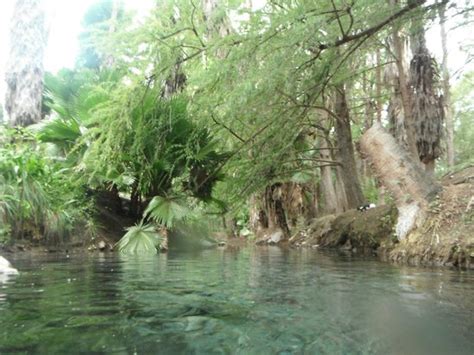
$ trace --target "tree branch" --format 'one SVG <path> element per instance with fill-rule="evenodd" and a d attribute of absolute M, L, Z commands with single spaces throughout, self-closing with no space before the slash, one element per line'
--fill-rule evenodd
<path fill-rule="evenodd" d="M 334 47 L 337 47 L 349 42 L 365 37 L 370 36 L 376 33 L 384 27 L 410 11 L 420 6 L 426 2 L 426 0 L 414 0 L 406 6 L 397 12 L 385 19 L 385 20 L 374 26 L 356 34 L 348 35 L 342 38 L 331 44 L 323 44 L 319 45 L 319 49 L 322 50 Z"/>

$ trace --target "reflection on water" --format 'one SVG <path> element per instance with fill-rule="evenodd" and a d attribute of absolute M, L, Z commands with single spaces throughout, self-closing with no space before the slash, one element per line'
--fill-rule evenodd
<path fill-rule="evenodd" d="M 474 354 L 474 273 L 432 269 L 400 268 L 371 260 L 323 254 L 307 250 L 282 250 L 276 247 L 265 249 L 250 248 L 239 251 L 212 250 L 196 253 L 172 253 L 140 258 L 108 254 L 65 257 L 49 256 L 33 258 L 19 255 L 13 262 L 20 274 L 0 284 L 0 352 L 78 353 L 84 352 L 127 354 L 131 353 L 268 354 L 429 353 Z"/>

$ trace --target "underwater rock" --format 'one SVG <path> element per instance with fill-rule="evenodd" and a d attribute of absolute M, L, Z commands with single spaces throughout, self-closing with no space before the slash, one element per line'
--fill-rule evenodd
<path fill-rule="evenodd" d="M 189 316 L 187 317 L 186 318 L 187 324 L 185 330 L 185 332 L 201 331 L 204 330 L 211 331 L 215 329 L 217 322 L 216 320 L 210 317 L 202 316 Z"/>

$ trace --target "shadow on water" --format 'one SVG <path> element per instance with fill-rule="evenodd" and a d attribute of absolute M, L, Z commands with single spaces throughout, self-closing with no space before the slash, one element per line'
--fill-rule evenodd
<path fill-rule="evenodd" d="M 0 284 L 0 353 L 17 352 L 60 353 L 66 352 L 127 353 L 230 353 L 253 354 L 279 353 L 283 354 L 344 353 L 446 353 L 473 354 L 474 342 L 470 332 L 474 325 L 474 275 L 470 272 L 430 269 L 402 268 L 380 263 L 373 259 L 321 253 L 310 250 L 292 250 L 269 247 L 235 250 L 217 249 L 194 252 L 173 252 L 143 257 L 105 254 L 66 257 L 46 255 L 30 258 L 18 256 L 13 262 L 21 274 Z"/>

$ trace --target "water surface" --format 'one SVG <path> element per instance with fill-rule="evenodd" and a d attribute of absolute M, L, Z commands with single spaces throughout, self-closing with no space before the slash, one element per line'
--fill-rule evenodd
<path fill-rule="evenodd" d="M 463 271 L 399 267 L 368 259 L 321 253 L 310 250 L 282 250 L 275 247 L 234 250 L 212 250 L 195 253 L 172 253 L 146 257 L 127 257 L 111 254 L 30 256 L 18 254 L 11 261 L 21 273 L 0 284 L 0 353 L 40 353 L 195 354 L 474 354 L 474 273 Z"/>

